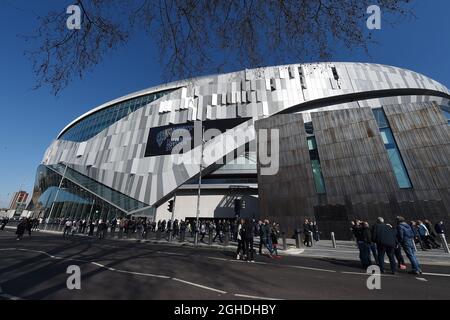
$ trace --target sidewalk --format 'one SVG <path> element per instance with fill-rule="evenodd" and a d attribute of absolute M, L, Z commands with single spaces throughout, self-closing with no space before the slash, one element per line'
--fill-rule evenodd
<path fill-rule="evenodd" d="M 285 256 L 309 257 L 314 258 L 344 260 L 359 261 L 359 251 L 355 243 L 351 241 L 336 241 L 337 248 L 333 248 L 331 240 L 322 240 L 314 244 L 314 247 L 304 247 L 302 242 L 301 248 L 296 248 L 294 239 L 287 239 L 287 250 L 283 250 L 282 245 L 282 240 L 280 239 L 278 247 L 278 255 Z M 418 250 L 417 255 L 420 262 L 425 265 L 433 265 L 450 266 L 450 254 L 446 254 L 443 248 L 426 251 Z M 134 242 L 153 244 L 158 244 L 177 247 L 195 247 L 194 241 L 192 237 L 186 237 L 186 242 L 180 242 L 176 239 L 169 243 L 164 237 L 160 240 L 152 239 L 144 240 L 133 238 L 125 238 L 121 239 L 108 237 L 107 240 Z M 230 242 L 228 246 L 216 242 L 209 246 L 206 240 L 205 243 L 199 242 L 197 248 L 211 249 L 230 251 L 235 251 L 237 247 L 237 242 Z M 58 235 L 62 235 L 62 231 L 45 231 L 41 230 L 36 232 Z M 254 247 L 258 249 L 259 243 L 259 239 L 255 238 Z M 17 228 L 8 225 L 5 229 L 14 230 Z M 75 234 L 79 237 L 88 237 L 87 235 L 81 234 Z M 403 254 L 406 261 L 407 261 L 406 255 Z"/>

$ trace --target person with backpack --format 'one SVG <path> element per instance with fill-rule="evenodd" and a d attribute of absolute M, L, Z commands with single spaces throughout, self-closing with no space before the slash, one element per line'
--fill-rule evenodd
<path fill-rule="evenodd" d="M 422 273 L 421 267 L 418 260 L 416 256 L 414 243 L 415 235 L 410 225 L 407 224 L 404 217 L 399 216 L 396 220 L 397 220 L 397 238 L 405 253 L 411 263 L 412 269 L 411 273 L 417 275 L 423 274 Z"/>

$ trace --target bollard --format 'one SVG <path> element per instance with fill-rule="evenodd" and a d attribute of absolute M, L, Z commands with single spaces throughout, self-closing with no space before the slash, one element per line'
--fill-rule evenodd
<path fill-rule="evenodd" d="M 209 233 L 208 241 L 208 245 L 211 246 L 212 244 L 213 237 L 213 233 L 211 230 Z"/>
<path fill-rule="evenodd" d="M 286 251 L 287 249 L 287 243 L 286 236 L 285 232 L 282 232 L 282 236 L 283 250 Z"/>
<path fill-rule="evenodd" d="M 172 242 L 173 238 L 173 234 L 172 230 L 169 230 L 169 233 L 168 242 Z"/>
<path fill-rule="evenodd" d="M 296 248 L 298 248 L 298 250 L 301 246 L 301 234 L 297 229 L 296 236 Z"/>
<path fill-rule="evenodd" d="M 159 228 L 156 233 L 156 240 L 161 240 L 161 231 Z"/>
<path fill-rule="evenodd" d="M 444 249 L 447 254 L 449 254 L 450 252 L 447 241 L 445 236 L 446 235 L 442 233 L 441 235 L 440 233 L 441 242 Z"/>
<path fill-rule="evenodd" d="M 335 236 L 335 233 L 333 232 L 331 232 L 331 237 L 333 248 L 336 249 L 337 247 Z"/>
<path fill-rule="evenodd" d="M 194 242 L 195 246 L 198 246 L 199 244 L 199 240 L 198 236 L 199 238 L 199 234 L 195 229 L 194 234 Z"/>
<path fill-rule="evenodd" d="M 314 247 L 314 241 L 313 232 L 311 231 L 309 231 L 311 244 L 311 247 Z"/>
<path fill-rule="evenodd" d="M 229 232 L 225 232 L 224 239 L 224 246 L 228 246 L 229 244 Z"/>

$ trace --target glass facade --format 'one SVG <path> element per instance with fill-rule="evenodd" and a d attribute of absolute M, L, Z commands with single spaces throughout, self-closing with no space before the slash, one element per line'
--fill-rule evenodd
<path fill-rule="evenodd" d="M 379 128 L 383 142 L 386 148 L 389 158 L 392 167 L 399 186 L 402 189 L 408 189 L 412 188 L 412 184 L 407 171 L 391 129 L 387 118 L 382 107 L 377 109 L 372 109 Z"/>
<path fill-rule="evenodd" d="M 448 125 L 450 126 L 450 106 L 441 106 L 441 109 L 444 116 L 447 120 Z"/>
<path fill-rule="evenodd" d="M 108 202 L 113 204 L 121 209 L 126 212 L 129 212 L 137 210 L 142 209 L 148 206 L 148 205 L 125 195 L 98 182 L 68 167 L 66 172 L 66 166 L 63 164 L 49 165 L 48 167 L 67 179 L 74 182 L 78 185 Z"/>
<path fill-rule="evenodd" d="M 322 172 L 319 155 L 315 136 L 312 136 L 307 138 L 309 152 L 314 182 L 317 194 L 324 194 L 326 193 L 325 184 Z"/>
<path fill-rule="evenodd" d="M 317 145 L 316 139 L 314 135 L 314 128 L 312 122 L 304 123 L 306 133 L 308 134 L 307 141 L 308 147 L 313 176 L 316 192 L 319 194 L 325 194 L 326 192 L 325 184 L 323 176 L 322 171 Z"/>
<path fill-rule="evenodd" d="M 120 195 L 123 199 L 127 198 L 130 200 L 119 202 L 123 204 L 129 204 L 128 210 L 123 209 L 112 203 L 108 198 L 107 191 L 101 191 L 102 188 L 107 189 L 107 186 L 95 186 L 96 190 L 102 195 L 98 196 L 86 187 L 92 188 L 94 184 L 99 184 L 92 180 L 94 182 L 86 183 L 90 179 L 86 177 L 84 181 L 79 177 L 85 177 L 68 168 L 63 180 L 64 164 L 60 174 L 61 168 L 53 168 L 42 165 L 38 167 L 33 197 L 33 206 L 29 209 L 33 211 L 35 218 L 39 218 L 48 219 L 53 229 L 62 228 L 62 222 L 68 219 L 74 220 L 83 219 L 88 221 L 101 219 L 109 221 L 115 218 L 126 216 L 130 210 L 135 208 L 137 202 L 140 204 L 136 209 L 145 208 L 145 204 L 141 203 L 124 195 Z M 140 215 L 152 218 L 155 210 L 152 208 L 140 213 Z M 113 189 L 110 193 L 115 193 Z"/>
<path fill-rule="evenodd" d="M 83 119 L 64 132 L 59 139 L 78 142 L 86 141 L 93 137 L 116 122 L 124 118 L 139 109 L 159 99 L 173 91 L 174 90 L 167 90 L 139 97 L 116 104 L 101 110 Z"/>

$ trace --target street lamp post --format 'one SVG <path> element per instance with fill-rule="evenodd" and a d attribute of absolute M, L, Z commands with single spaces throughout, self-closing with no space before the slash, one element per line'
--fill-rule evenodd
<path fill-rule="evenodd" d="M 46 225 L 44 229 L 44 231 L 47 231 L 48 227 L 55 205 L 56 201 L 58 197 L 67 171 L 68 165 L 68 163 L 66 163 L 65 169 L 62 177 L 60 181 L 60 183 L 54 199 L 53 201 L 49 215 L 49 216 L 46 220 Z"/>
<path fill-rule="evenodd" d="M 172 242 L 173 238 L 174 223 L 175 215 L 176 196 L 176 193 L 175 193 L 173 202 L 173 206 L 171 214 L 172 214 L 171 219 L 171 227 L 169 231 L 169 242 Z"/>
<path fill-rule="evenodd" d="M 201 152 L 199 170 L 199 174 L 198 193 L 197 202 L 196 221 L 196 225 L 195 223 L 196 228 L 194 236 L 194 243 L 196 247 L 198 244 L 199 221 L 200 211 L 200 206 L 201 188 L 202 178 L 203 162 L 204 142 L 204 134 L 203 123 L 201 122 L 202 129 L 201 146 Z"/>

